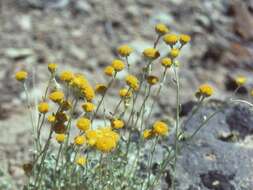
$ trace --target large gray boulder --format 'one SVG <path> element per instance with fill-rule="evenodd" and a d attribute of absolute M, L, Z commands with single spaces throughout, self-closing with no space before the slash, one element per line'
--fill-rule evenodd
<path fill-rule="evenodd" d="M 253 133 L 253 111 L 248 105 L 236 104 L 225 105 L 225 108 L 209 121 L 205 127 L 200 130 L 193 140 L 189 142 L 187 146 L 182 147 L 178 161 L 177 168 L 177 190 L 249 190 L 253 189 L 253 141 L 251 137 Z M 199 113 L 195 115 L 187 125 L 185 129 L 189 134 L 196 130 L 203 119 L 217 110 L 219 106 L 218 105 L 203 107 Z M 168 170 L 166 179 L 167 181 L 167 187 L 164 189 L 169 189 L 171 180 Z"/>

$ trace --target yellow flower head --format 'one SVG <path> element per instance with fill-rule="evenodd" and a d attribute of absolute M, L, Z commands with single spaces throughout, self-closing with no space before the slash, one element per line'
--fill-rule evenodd
<path fill-rule="evenodd" d="M 161 62 L 162 66 L 166 67 L 167 68 L 171 67 L 173 63 L 171 59 L 167 57 L 166 57 L 162 59 Z"/>
<path fill-rule="evenodd" d="M 106 75 L 112 77 L 110 76 L 114 76 L 115 70 L 112 66 L 107 66 L 104 70 L 104 72 Z"/>
<path fill-rule="evenodd" d="M 97 84 L 95 88 L 95 92 L 98 94 L 104 94 L 106 92 L 107 88 L 107 86 L 103 84 Z"/>
<path fill-rule="evenodd" d="M 66 136 L 64 135 L 66 134 L 57 134 L 56 133 L 55 138 L 58 143 L 60 143 L 64 142 Z"/>
<path fill-rule="evenodd" d="M 117 73 L 118 72 L 124 69 L 125 67 L 125 66 L 124 62 L 118 59 L 116 59 L 112 61 L 111 65 L 114 69 Z"/>
<path fill-rule="evenodd" d="M 113 131 L 112 131 L 111 127 L 104 127 L 94 130 L 90 130 L 86 131 L 86 136 L 88 140 L 88 144 L 92 146 L 95 146 L 96 149 L 102 152 L 108 153 L 109 152 L 113 150 L 117 145 L 119 138 L 119 134 Z"/>
<path fill-rule="evenodd" d="M 163 136 L 167 135 L 169 131 L 168 125 L 165 123 L 161 121 L 156 121 L 153 126 L 153 130 L 154 134 L 158 135 Z"/>
<path fill-rule="evenodd" d="M 55 73 L 58 66 L 58 65 L 54 63 L 50 63 L 49 65 L 48 63 L 48 69 L 51 73 Z"/>
<path fill-rule="evenodd" d="M 83 110 L 86 112 L 91 112 L 95 109 L 95 105 L 93 103 L 89 102 L 85 102 L 82 106 Z"/>
<path fill-rule="evenodd" d="M 189 35 L 185 34 L 181 34 L 179 37 L 180 41 L 182 45 L 186 44 L 190 42 L 191 38 Z"/>
<path fill-rule="evenodd" d="M 246 77 L 242 76 L 239 76 L 235 78 L 235 81 L 238 86 L 241 86 L 245 84 L 247 80 Z"/>
<path fill-rule="evenodd" d="M 54 123 L 56 121 L 56 117 L 53 115 L 49 115 L 47 119 L 49 123 Z"/>
<path fill-rule="evenodd" d="M 86 143 L 86 139 L 85 136 L 81 135 L 76 137 L 75 136 L 74 143 L 74 144 L 80 146 L 85 144 Z"/>
<path fill-rule="evenodd" d="M 25 71 L 21 70 L 21 71 L 16 72 L 15 76 L 16 80 L 22 82 L 26 80 L 28 76 L 28 73 Z"/>
<path fill-rule="evenodd" d="M 176 34 L 166 34 L 163 38 L 164 42 L 169 45 L 171 45 L 171 46 L 176 44 L 178 42 L 179 38 Z"/>
<path fill-rule="evenodd" d="M 90 130 L 91 122 L 88 118 L 82 117 L 83 118 L 79 118 L 77 121 L 77 124 L 76 124 L 78 128 L 82 131 L 87 131 L 89 128 Z"/>
<path fill-rule="evenodd" d="M 205 97 L 209 97 L 213 94 L 214 90 L 213 89 L 210 85 L 206 84 L 204 84 L 200 86 L 197 93 L 196 94 L 198 97 L 199 95 Z"/>
<path fill-rule="evenodd" d="M 159 51 L 154 48 L 146 48 L 143 52 L 143 54 L 146 58 L 150 59 L 154 60 L 152 59 L 157 59 L 160 55 Z"/>
<path fill-rule="evenodd" d="M 49 100 L 50 98 L 53 102 L 60 103 L 63 101 L 64 97 L 64 93 L 60 91 L 56 91 L 52 92 L 49 96 Z"/>
<path fill-rule="evenodd" d="M 130 87 L 134 90 L 137 91 L 139 88 L 139 81 L 136 77 L 132 75 L 127 75 L 129 76 L 126 76 L 125 80 L 126 82 L 129 86 Z"/>
<path fill-rule="evenodd" d="M 38 109 L 39 112 L 44 114 L 48 112 L 49 110 L 49 104 L 46 102 L 41 102 L 40 104 L 39 102 Z"/>
<path fill-rule="evenodd" d="M 147 78 L 147 82 L 151 85 L 154 85 L 158 83 L 159 82 L 159 78 L 155 76 L 151 75 L 150 74 Z"/>
<path fill-rule="evenodd" d="M 112 119 L 111 125 L 112 123 L 112 127 L 116 129 L 120 129 L 124 127 L 124 121 L 119 119 L 114 119 L 113 121 Z"/>
<path fill-rule="evenodd" d="M 94 90 L 91 85 L 86 85 L 86 86 L 82 91 L 84 95 L 84 97 L 85 97 L 87 101 L 91 101 L 95 98 L 95 94 Z"/>
<path fill-rule="evenodd" d="M 117 49 L 117 50 L 120 56 L 121 55 L 122 57 L 126 57 L 129 56 L 133 51 L 133 49 L 127 45 L 123 45 L 121 46 Z"/>
<path fill-rule="evenodd" d="M 86 134 L 88 144 L 92 146 L 95 145 L 96 141 L 98 137 L 98 135 L 97 130 L 88 130 L 85 132 L 85 136 Z"/>
<path fill-rule="evenodd" d="M 64 81 L 65 82 L 69 82 L 74 78 L 74 74 L 70 71 L 63 71 L 60 75 L 60 80 Z"/>
<path fill-rule="evenodd" d="M 119 96 L 123 98 L 130 98 L 132 96 L 132 92 L 129 90 L 131 89 L 123 88 L 119 90 Z"/>
<path fill-rule="evenodd" d="M 169 54 L 171 58 L 175 58 L 179 56 L 180 52 L 180 50 L 176 48 L 175 48 L 171 49 L 171 50 Z"/>
<path fill-rule="evenodd" d="M 169 28 L 164 24 L 163 23 L 159 23 L 155 26 L 155 30 L 159 35 L 163 35 L 169 32 Z"/>
<path fill-rule="evenodd" d="M 87 161 L 86 157 L 82 156 L 78 156 L 75 161 L 76 161 L 76 165 L 77 164 L 80 166 L 84 166 L 85 165 Z"/>
<path fill-rule="evenodd" d="M 145 139 L 149 139 L 153 137 L 153 131 L 150 129 L 145 129 L 143 133 L 143 138 Z"/>
<path fill-rule="evenodd" d="M 85 77 L 85 76 L 80 74 L 76 74 L 72 79 L 70 84 L 71 86 L 80 90 L 84 89 L 88 86 L 86 85 L 89 85 L 88 81 Z"/>
<path fill-rule="evenodd" d="M 107 153 L 111 151 L 115 148 L 117 144 L 111 137 L 107 136 L 103 136 L 99 138 L 98 137 L 96 144 L 96 148 L 102 152 Z"/>

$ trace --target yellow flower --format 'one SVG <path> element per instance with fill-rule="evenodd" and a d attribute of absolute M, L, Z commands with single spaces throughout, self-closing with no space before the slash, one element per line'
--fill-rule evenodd
<path fill-rule="evenodd" d="M 164 136 L 168 134 L 169 130 L 168 125 L 165 123 L 161 121 L 156 121 L 153 126 L 153 130 L 154 134 L 161 135 L 159 136 Z"/>
<path fill-rule="evenodd" d="M 154 48 L 147 48 L 143 51 L 143 55 L 147 58 L 151 59 L 155 59 L 159 57 L 160 55 L 159 51 Z"/>
<path fill-rule="evenodd" d="M 87 85 L 86 86 L 82 91 L 84 95 L 84 97 L 85 97 L 87 101 L 92 101 L 95 97 L 95 93 L 93 88 L 91 87 L 93 86 Z"/>
<path fill-rule="evenodd" d="M 92 146 L 95 145 L 96 141 L 98 137 L 97 130 L 88 130 L 85 132 L 85 136 L 86 134 L 88 144 Z"/>
<path fill-rule="evenodd" d="M 86 136 L 88 140 L 88 144 L 92 146 L 96 146 L 94 147 L 98 150 L 106 153 L 112 151 L 117 145 L 119 138 L 119 134 L 113 131 L 112 131 L 111 127 L 105 127 L 94 130 L 90 130 L 86 131 Z"/>
<path fill-rule="evenodd" d="M 49 104 L 45 102 L 41 102 L 40 104 L 39 102 L 38 109 L 39 112 L 44 114 L 48 112 L 49 110 Z"/>
<path fill-rule="evenodd" d="M 250 94 L 253 98 L 253 88 L 250 93 Z"/>
<path fill-rule="evenodd" d="M 117 73 L 118 72 L 124 69 L 125 67 L 125 66 L 124 62 L 118 59 L 116 59 L 112 61 L 111 65 L 114 69 Z"/>
<path fill-rule="evenodd" d="M 112 119 L 111 125 L 112 123 L 112 127 L 116 129 L 120 129 L 124 127 L 124 121 L 123 121 L 119 119 L 114 119 L 113 121 Z"/>
<path fill-rule="evenodd" d="M 88 86 L 86 85 L 89 85 L 87 80 L 84 75 L 78 74 L 76 74 L 72 79 L 70 85 L 75 88 L 78 88 L 80 90 L 84 89 Z"/>
<path fill-rule="evenodd" d="M 121 55 L 122 57 L 126 57 L 129 56 L 133 51 L 133 49 L 127 45 L 123 45 L 121 46 L 117 49 L 117 50 L 120 56 Z"/>
<path fill-rule="evenodd" d="M 66 134 L 57 134 L 56 133 L 55 138 L 58 143 L 60 143 L 64 142 L 66 136 L 64 135 Z"/>
<path fill-rule="evenodd" d="M 106 92 L 107 88 L 107 86 L 103 84 L 97 84 L 95 88 L 95 92 L 99 94 L 104 94 Z"/>
<path fill-rule="evenodd" d="M 56 121 L 56 117 L 53 115 L 49 115 L 47 119 L 49 121 L 47 122 L 54 123 Z"/>
<path fill-rule="evenodd" d="M 163 23 L 159 23 L 155 26 L 155 30 L 159 35 L 163 35 L 169 32 L 169 31 L 168 27 L 164 24 Z"/>
<path fill-rule="evenodd" d="M 77 121 L 77 124 L 76 124 L 78 128 L 82 131 L 87 131 L 89 128 L 90 130 L 91 122 L 88 118 L 81 117 L 83 118 L 79 118 Z"/>
<path fill-rule="evenodd" d="M 147 82 L 151 85 L 154 85 L 158 83 L 159 79 L 158 77 L 151 75 L 150 74 L 147 78 Z"/>
<path fill-rule="evenodd" d="M 117 144 L 111 137 L 107 136 L 103 136 L 99 138 L 98 137 L 96 144 L 96 148 L 101 151 L 106 153 L 111 151 L 115 148 Z"/>
<path fill-rule="evenodd" d="M 74 74 L 70 71 L 63 71 L 60 75 L 60 80 L 64 81 L 65 82 L 69 82 L 74 78 Z"/>
<path fill-rule="evenodd" d="M 176 48 L 175 48 L 171 49 L 171 50 L 169 54 L 172 58 L 175 58 L 179 56 L 180 50 Z"/>
<path fill-rule="evenodd" d="M 56 69 L 57 69 L 58 65 L 54 63 L 50 63 L 49 65 L 48 63 L 48 69 L 51 73 L 55 73 Z"/>
<path fill-rule="evenodd" d="M 197 96 L 201 95 L 205 97 L 208 97 L 212 95 L 214 90 L 213 89 L 210 85 L 206 84 L 204 84 L 200 86 L 197 93 L 196 94 Z"/>
<path fill-rule="evenodd" d="M 185 34 L 181 34 L 179 37 L 180 41 L 182 45 L 186 44 L 190 42 L 191 38 L 189 35 Z"/>
<path fill-rule="evenodd" d="M 136 77 L 132 75 L 128 75 L 128 77 L 127 75 L 125 79 L 126 83 L 134 90 L 137 91 L 139 88 L 139 81 Z"/>
<path fill-rule="evenodd" d="M 21 70 L 21 71 L 16 72 L 15 78 L 17 79 L 15 80 L 22 82 L 27 79 L 28 75 L 29 74 L 25 71 Z"/>
<path fill-rule="evenodd" d="M 86 163 L 87 162 L 86 157 L 82 156 L 78 156 L 76 159 L 76 164 L 78 164 L 80 166 L 84 166 Z"/>
<path fill-rule="evenodd" d="M 175 34 L 166 34 L 163 38 L 164 42 L 167 44 L 172 46 L 173 45 L 177 43 L 179 39 L 177 35 Z"/>
<path fill-rule="evenodd" d="M 91 112 L 95 109 L 95 105 L 93 103 L 89 102 L 85 102 L 82 106 L 83 110 L 86 112 Z"/>
<path fill-rule="evenodd" d="M 162 66 L 166 67 L 167 68 L 171 67 L 173 63 L 171 59 L 167 57 L 166 57 L 162 59 L 161 62 Z"/>
<path fill-rule="evenodd" d="M 64 97 L 64 93 L 60 91 L 54 91 L 56 92 L 52 92 L 49 96 L 49 100 L 50 98 L 53 102 L 60 103 L 63 101 Z"/>
<path fill-rule="evenodd" d="M 112 66 L 108 66 L 104 69 L 104 73 L 108 76 L 113 76 L 115 72 L 114 68 Z"/>
<path fill-rule="evenodd" d="M 245 84 L 247 79 L 245 79 L 247 78 L 243 76 L 239 76 L 235 78 L 235 81 L 238 86 L 241 86 Z"/>
<path fill-rule="evenodd" d="M 153 131 L 150 129 L 145 129 L 143 133 L 143 137 L 144 139 L 148 139 L 152 137 L 153 137 Z"/>
<path fill-rule="evenodd" d="M 131 91 L 129 90 L 131 89 L 123 88 L 119 90 L 119 96 L 123 98 L 130 98 L 132 95 Z"/>
<path fill-rule="evenodd" d="M 80 146 L 85 144 L 86 143 L 86 139 L 85 136 L 82 135 L 80 136 L 75 137 L 74 141 L 75 145 L 76 145 Z"/>

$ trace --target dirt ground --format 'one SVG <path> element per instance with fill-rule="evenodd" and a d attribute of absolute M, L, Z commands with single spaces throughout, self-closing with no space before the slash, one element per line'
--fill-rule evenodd
<path fill-rule="evenodd" d="M 32 73 L 35 86 L 30 91 L 32 97 L 39 97 L 42 90 L 45 86 L 45 80 L 48 76 L 46 65 L 50 62 L 59 63 L 61 70 L 70 68 L 75 71 L 84 72 L 93 84 L 106 81 L 105 77 L 100 74 L 105 66 L 109 64 L 116 55 L 116 48 L 123 43 L 128 43 L 136 51 L 130 58 L 130 62 L 136 69 L 137 74 L 142 65 L 141 54 L 143 50 L 151 45 L 155 38 L 154 25 L 160 22 L 167 24 L 174 33 L 186 33 L 192 36 L 191 44 L 185 48 L 180 59 L 182 66 L 181 75 L 182 91 L 182 101 L 186 102 L 193 99 L 195 90 L 199 84 L 207 82 L 215 87 L 215 98 L 223 99 L 231 94 L 234 89 L 234 83 L 233 78 L 238 75 L 245 75 L 248 79 L 246 87 L 239 91 L 241 98 L 247 98 L 249 90 L 253 88 L 253 80 L 252 76 L 253 68 L 253 0 L 162 0 L 105 0 L 72 0 L 65 4 L 35 3 L 41 1 L 15 0 L 0 0 L 0 131 L 0 168 L 13 178 L 18 185 L 24 184 L 24 174 L 20 166 L 28 159 L 31 146 L 31 139 L 29 133 L 30 127 L 28 115 L 25 111 L 24 100 L 25 96 L 20 86 L 13 78 L 15 72 L 22 68 Z M 175 97 L 173 92 L 164 90 L 161 99 L 157 100 L 159 105 L 157 112 L 170 115 L 173 109 Z M 115 94 L 111 93 L 108 102 L 114 99 Z M 48 0 L 40 0 L 44 2 L 51 2 Z M 159 48 L 163 48 L 162 44 Z"/>

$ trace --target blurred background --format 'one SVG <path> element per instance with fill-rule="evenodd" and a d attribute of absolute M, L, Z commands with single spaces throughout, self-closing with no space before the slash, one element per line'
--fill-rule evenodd
<path fill-rule="evenodd" d="M 47 64 L 53 62 L 58 64 L 61 70 L 70 69 L 77 72 L 82 72 L 90 79 L 92 84 L 108 81 L 102 73 L 104 68 L 117 56 L 115 50 L 119 45 L 127 43 L 135 50 L 128 60 L 137 74 L 143 63 L 141 54 L 144 49 L 152 46 L 155 36 L 154 25 L 161 22 L 169 26 L 172 32 L 189 34 L 192 38 L 192 42 L 183 49 L 180 59 L 182 69 L 180 74 L 182 86 L 182 102 L 186 103 L 193 100 L 195 91 L 200 83 L 209 83 L 215 87 L 215 98 L 223 99 L 231 94 L 235 88 L 234 77 L 242 74 L 248 78 L 247 85 L 239 90 L 239 95 L 246 98 L 253 87 L 253 0 L 247 0 L 0 0 L 0 144 L 0 167 L 13 177 L 18 185 L 23 183 L 24 175 L 21 165 L 27 158 L 27 153 L 31 145 L 31 140 L 29 130 L 30 125 L 24 104 L 24 94 L 21 87 L 14 79 L 14 73 L 21 69 L 28 70 L 32 75 L 36 85 L 30 92 L 34 97 L 40 97 L 46 81 L 48 79 Z M 164 89 L 161 97 L 158 101 L 157 115 L 170 114 L 174 107 L 175 97 L 172 89 Z M 112 103 L 117 91 L 111 93 L 107 100 L 108 104 Z M 159 45 L 159 49 L 163 49 L 164 45 Z"/>

